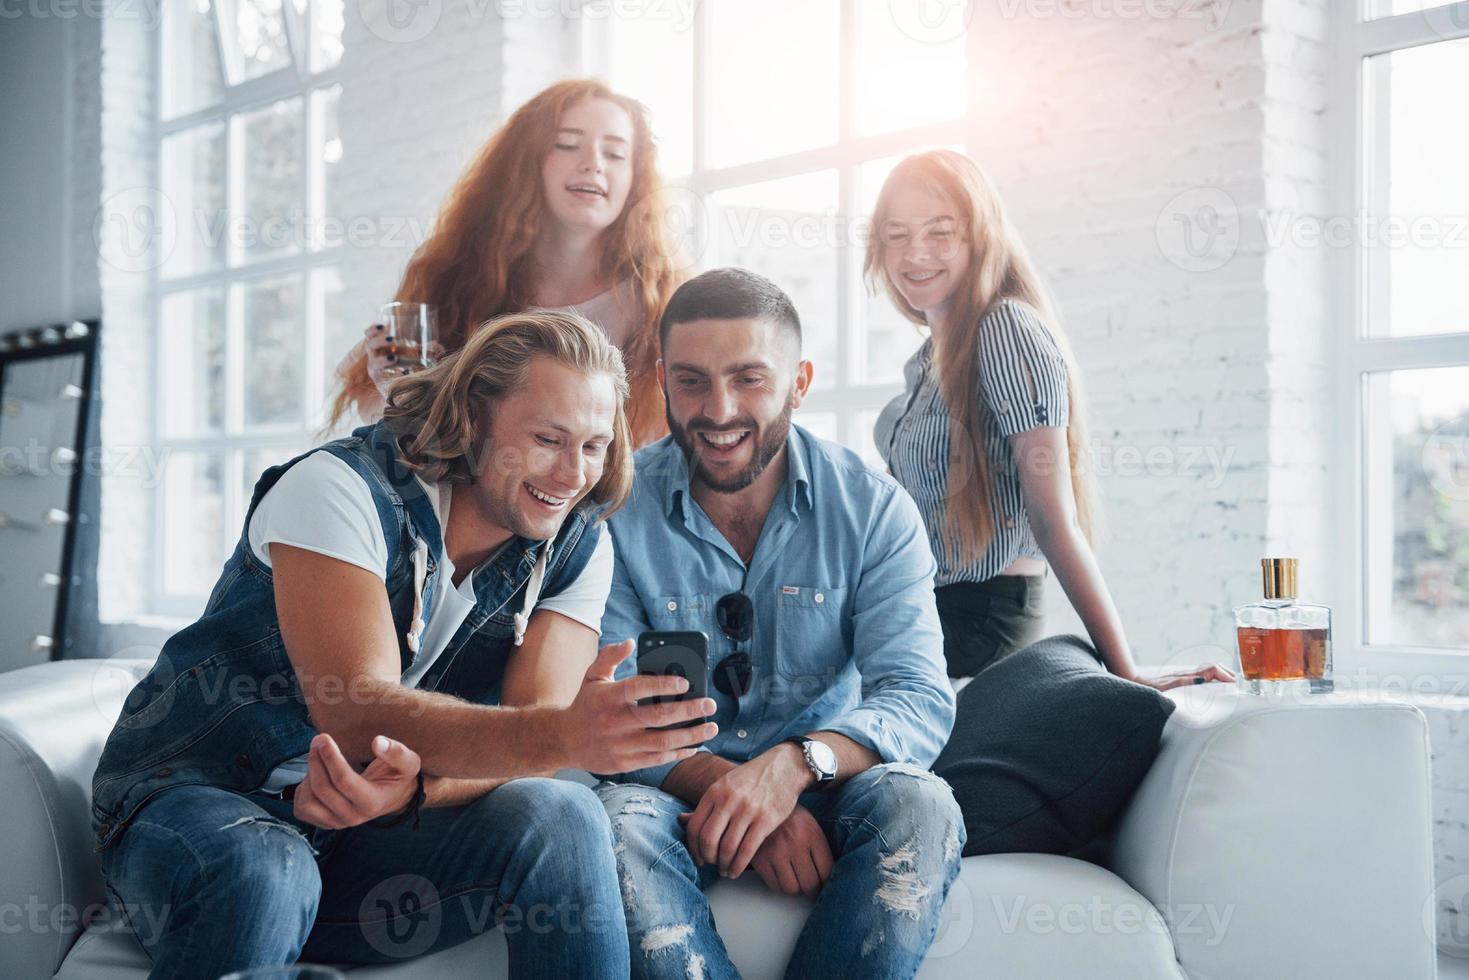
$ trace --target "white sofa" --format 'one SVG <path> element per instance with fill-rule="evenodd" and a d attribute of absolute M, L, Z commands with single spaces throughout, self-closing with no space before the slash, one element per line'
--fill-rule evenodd
<path fill-rule="evenodd" d="M 1272 702 L 1211 685 L 1179 690 L 1160 756 L 1096 864 L 1057 856 L 1017 854 L 967 858 L 947 904 L 945 919 L 920 978 L 1189 978 L 1195 980 L 1434 978 L 1428 738 L 1424 719 L 1410 704 L 1340 694 L 1299 703 Z M 149 959 L 111 912 L 79 925 L 79 918 L 104 901 L 88 821 L 89 784 L 101 744 L 146 661 L 81 661 L 44 664 L 0 676 L 0 979 L 128 980 L 146 976 Z M 766 893 L 751 875 L 744 880 L 716 885 L 711 895 L 715 916 L 744 977 L 779 977 L 808 907 L 804 901 Z M 352 970 L 352 977 L 408 979 L 503 976 L 507 954 L 501 934 L 491 933 L 461 946 L 399 965 Z"/>

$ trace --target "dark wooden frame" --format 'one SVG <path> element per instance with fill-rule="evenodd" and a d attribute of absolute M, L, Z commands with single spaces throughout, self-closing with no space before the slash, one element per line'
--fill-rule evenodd
<path fill-rule="evenodd" d="M 0 403 L 3 403 L 6 368 L 16 363 L 43 358 L 83 354 L 82 389 L 72 447 L 76 454 L 76 465 L 71 477 L 67 500 L 68 519 L 63 534 L 63 545 L 59 573 L 60 577 L 51 637 L 50 661 L 63 659 L 65 648 L 65 628 L 73 585 L 74 561 L 80 517 L 79 513 L 87 447 L 87 434 L 91 416 L 95 382 L 100 322 L 96 320 L 78 321 L 88 329 L 85 337 L 65 337 L 70 324 L 56 324 L 32 330 L 7 333 L 4 338 L 9 344 L 0 350 Z M 61 334 L 62 339 L 51 341 L 40 339 L 48 329 Z M 17 337 L 28 334 L 35 342 L 32 346 L 18 346 Z"/>

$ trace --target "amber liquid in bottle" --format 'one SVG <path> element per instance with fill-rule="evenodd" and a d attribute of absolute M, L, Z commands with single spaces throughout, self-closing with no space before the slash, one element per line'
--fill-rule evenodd
<path fill-rule="evenodd" d="M 1242 673 L 1249 679 L 1278 680 L 1322 679 L 1325 675 L 1326 655 L 1329 633 L 1327 629 L 1303 629 L 1238 627 L 1238 639 Z"/>

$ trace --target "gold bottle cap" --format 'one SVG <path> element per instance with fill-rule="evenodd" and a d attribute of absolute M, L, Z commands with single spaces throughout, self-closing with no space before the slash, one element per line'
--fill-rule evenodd
<path fill-rule="evenodd" d="M 1298 595 L 1297 578 L 1298 558 L 1265 558 L 1261 560 L 1263 583 L 1263 594 L 1265 599 L 1296 599 Z"/>

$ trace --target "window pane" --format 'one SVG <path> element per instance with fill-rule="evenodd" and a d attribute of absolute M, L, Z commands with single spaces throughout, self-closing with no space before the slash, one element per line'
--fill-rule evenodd
<path fill-rule="evenodd" d="M 164 259 L 162 271 L 166 277 L 188 275 L 219 267 L 224 261 L 224 244 L 227 239 L 225 200 L 224 129 L 222 122 L 193 128 L 164 139 L 161 150 L 161 173 L 162 191 L 172 206 L 172 219 L 177 225 L 178 234 L 174 248 Z"/>
<path fill-rule="evenodd" d="M 162 26 L 162 114 L 167 119 L 216 104 L 222 97 L 224 88 L 213 16 L 208 0 L 167 0 Z"/>
<path fill-rule="evenodd" d="M 364 325 L 346 323 L 342 314 L 343 286 L 341 274 L 336 268 L 329 267 L 316 270 L 312 273 L 312 299 L 315 315 L 322 322 L 324 381 L 323 389 L 328 399 L 333 398 L 340 383 L 336 376 L 336 368 L 362 338 Z"/>
<path fill-rule="evenodd" d="M 161 506 L 163 547 L 162 587 L 169 596 L 206 595 L 218 578 L 225 558 L 223 458 L 220 454 L 174 451 L 167 456 L 164 473 L 164 498 Z"/>
<path fill-rule="evenodd" d="M 234 121 L 242 171 L 238 176 L 241 186 L 243 225 L 236 244 L 242 260 L 294 254 L 299 251 L 304 200 L 303 165 L 302 100 L 297 98 L 277 102 L 263 109 L 237 116 Z"/>
<path fill-rule="evenodd" d="M 346 217 L 340 211 L 338 186 L 342 148 L 338 122 L 338 108 L 341 91 L 340 86 L 331 86 L 312 94 L 316 134 L 313 141 L 312 165 L 315 169 L 312 186 L 318 188 L 314 213 L 327 219 L 329 224 L 319 223 L 314 226 L 313 247 L 332 246 L 340 243 L 344 233 Z"/>
<path fill-rule="evenodd" d="M 946 39 L 915 37 L 911 28 L 905 31 L 894 16 L 893 4 L 885 3 L 856 4 L 858 45 L 856 70 L 858 131 L 864 135 L 893 131 L 935 122 L 961 118 L 965 110 L 965 41 L 963 33 Z"/>
<path fill-rule="evenodd" d="M 717 107 L 717 124 L 711 124 L 713 164 L 720 167 L 834 143 L 837 137 L 839 4 L 829 0 L 747 0 L 737 3 L 726 1 L 705 7 L 712 19 L 710 59 L 711 105 Z"/>
<path fill-rule="evenodd" d="M 243 336 L 244 428 L 282 424 L 303 425 L 303 389 L 305 352 L 302 348 L 304 315 L 301 276 L 294 275 L 251 282 L 239 286 Z"/>
<path fill-rule="evenodd" d="M 870 465 L 881 471 L 886 472 L 887 466 L 877 450 L 874 438 L 874 428 L 881 409 L 863 409 L 856 414 L 854 423 L 855 430 L 847 441 L 849 446 L 855 451 Z"/>
<path fill-rule="evenodd" d="M 693 166 L 693 41 L 692 6 L 686 8 L 687 16 L 678 16 L 682 5 L 668 5 L 668 17 L 654 16 L 651 10 L 642 16 L 616 17 L 611 24 L 610 36 L 611 52 L 609 77 L 614 88 L 642 101 L 650 110 L 654 135 L 658 146 L 659 168 L 666 177 L 690 173 Z"/>
<path fill-rule="evenodd" d="M 858 312 L 860 319 L 856 329 L 858 373 L 859 380 L 868 383 L 886 383 L 901 382 L 903 365 L 924 340 L 919 327 L 900 313 L 879 281 L 863 284 L 864 303 Z M 863 220 L 870 222 L 882 184 L 903 157 L 896 156 L 864 162 L 859 169 L 858 181 Z M 853 255 L 854 268 L 861 270 L 862 255 Z"/>
<path fill-rule="evenodd" d="M 836 441 L 838 424 L 836 413 L 828 411 L 812 411 L 808 409 L 801 409 L 796 412 L 793 417 L 794 422 L 818 437 L 830 441 Z"/>
<path fill-rule="evenodd" d="M 1370 332 L 1375 335 L 1405 336 L 1469 331 L 1469 296 L 1461 286 L 1469 277 L 1469 112 L 1461 99 L 1446 99 L 1446 94 L 1469 92 L 1469 39 L 1408 49 L 1373 58 L 1369 77 L 1378 90 L 1376 105 L 1388 114 L 1376 120 L 1374 140 L 1386 140 L 1376 155 L 1386 169 L 1374 195 L 1372 221 L 1363 230 L 1363 247 L 1368 250 L 1373 296 Z"/>
<path fill-rule="evenodd" d="M 285 12 L 281 0 L 223 0 L 222 9 L 226 28 L 225 37 L 228 48 L 227 60 L 233 85 L 289 66 L 292 62 L 285 24 Z"/>
<path fill-rule="evenodd" d="M 163 347 L 160 366 L 160 382 L 163 387 L 163 429 L 167 437 L 184 437 L 223 431 L 225 424 L 225 328 L 222 290 L 215 288 L 168 295 L 162 300 L 161 313 Z"/>
<path fill-rule="evenodd" d="M 310 71 L 317 72 L 334 67 L 339 63 L 343 52 L 344 0 L 310 0 L 313 25 L 313 46 L 310 58 Z"/>
<path fill-rule="evenodd" d="M 1391 569 L 1389 581 L 1369 565 L 1368 580 L 1390 588 L 1390 600 L 1374 595 L 1370 623 L 1370 642 L 1469 649 L 1469 366 L 1437 369 L 1402 371 L 1373 376 L 1372 411 L 1385 406 L 1386 416 L 1377 416 L 1380 439 L 1373 442 L 1372 466 L 1379 468 L 1391 461 L 1391 490 L 1369 496 L 1374 525 L 1390 526 Z"/>
<path fill-rule="evenodd" d="M 1369 18 L 1375 18 L 1430 10 L 1448 5 L 1451 0 L 1367 0 L 1366 6 Z"/>
<path fill-rule="evenodd" d="M 831 387 L 837 376 L 837 241 L 842 229 L 837 214 L 838 185 L 836 172 L 830 170 L 715 192 L 710 199 L 710 218 L 713 224 L 714 266 L 738 266 L 767 276 L 789 294 L 802 324 L 804 356 L 814 362 L 816 387 Z"/>

